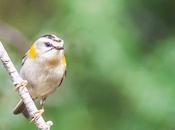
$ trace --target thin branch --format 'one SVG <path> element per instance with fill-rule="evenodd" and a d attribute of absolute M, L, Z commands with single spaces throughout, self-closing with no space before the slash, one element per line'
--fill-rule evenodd
<path fill-rule="evenodd" d="M 18 87 L 17 91 L 23 101 L 26 106 L 27 110 L 29 113 L 30 117 L 34 117 L 34 115 L 38 110 L 35 105 L 26 87 L 24 87 L 28 84 L 27 83 L 26 81 L 22 79 L 17 71 L 8 55 L 1 42 L 0 43 L 0 58 L 5 68 L 9 74 L 10 77 L 15 87 Z M 39 118 L 34 120 L 34 122 L 39 130 L 50 130 L 50 128 L 53 123 L 50 121 L 45 122 L 42 116 L 40 117 Z"/>

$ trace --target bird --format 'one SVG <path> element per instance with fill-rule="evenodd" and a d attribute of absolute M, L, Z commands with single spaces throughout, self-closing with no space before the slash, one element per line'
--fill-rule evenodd
<path fill-rule="evenodd" d="M 49 95 L 51 95 L 62 83 L 66 75 L 66 59 L 64 53 L 64 40 L 58 37 L 54 34 L 47 34 L 38 38 L 32 45 L 25 55 L 22 60 L 22 66 L 20 70 L 20 75 L 25 81 L 26 79 L 28 83 L 27 86 L 26 86 L 33 100 L 39 99 L 40 101 L 41 108 L 35 115 L 32 120 L 34 120 L 43 114 L 44 110 L 44 105 L 45 101 Z M 13 111 L 13 114 L 18 114 L 22 113 L 29 120 L 30 116 L 22 99 L 17 103 Z"/>

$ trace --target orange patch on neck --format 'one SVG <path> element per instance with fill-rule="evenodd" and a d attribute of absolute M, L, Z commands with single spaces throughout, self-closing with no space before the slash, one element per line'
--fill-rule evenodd
<path fill-rule="evenodd" d="M 28 53 L 28 54 L 30 58 L 35 59 L 37 56 L 36 45 L 34 43 L 29 50 Z"/>
<path fill-rule="evenodd" d="M 53 57 L 48 60 L 47 59 L 47 64 L 51 66 L 57 66 L 58 64 L 62 64 L 66 65 L 66 61 L 65 56 L 63 56 L 60 58 L 57 56 L 53 56 Z"/>
<path fill-rule="evenodd" d="M 59 62 L 58 57 L 56 56 L 54 56 L 48 60 L 47 61 L 49 65 L 53 66 L 57 66 Z"/>

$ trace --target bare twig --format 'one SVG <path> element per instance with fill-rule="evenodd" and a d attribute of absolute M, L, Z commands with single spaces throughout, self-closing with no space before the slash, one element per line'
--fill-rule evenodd
<path fill-rule="evenodd" d="M 15 87 L 18 87 L 17 91 L 19 94 L 21 98 L 26 106 L 27 110 L 28 111 L 30 116 L 33 117 L 34 115 L 38 110 L 35 105 L 26 87 L 25 88 L 26 84 L 26 81 L 22 79 L 16 69 L 11 61 L 11 60 L 8 55 L 1 42 L 0 43 L 0 58 L 5 68 L 9 74 L 12 81 Z M 39 118 L 34 120 L 34 122 L 39 130 L 50 130 L 50 128 L 53 123 L 50 121 L 45 122 L 42 116 L 40 117 Z"/>

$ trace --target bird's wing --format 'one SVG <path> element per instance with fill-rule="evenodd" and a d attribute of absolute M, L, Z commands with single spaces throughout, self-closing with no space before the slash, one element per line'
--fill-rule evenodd
<path fill-rule="evenodd" d="M 24 64 L 27 58 L 27 53 L 23 56 L 22 61 L 22 66 Z"/>
<path fill-rule="evenodd" d="M 63 76 L 58 86 L 60 86 L 65 78 L 67 73 L 67 72 L 66 68 Z"/>

